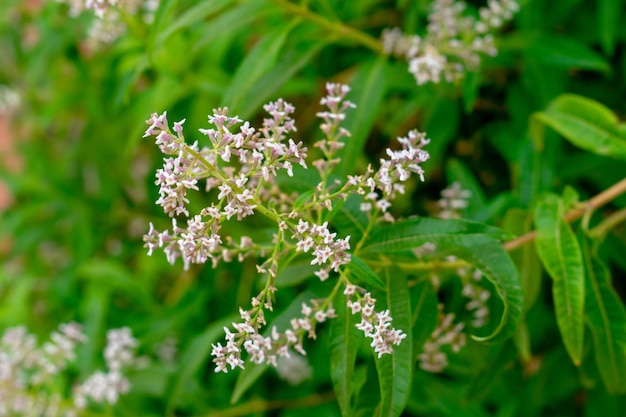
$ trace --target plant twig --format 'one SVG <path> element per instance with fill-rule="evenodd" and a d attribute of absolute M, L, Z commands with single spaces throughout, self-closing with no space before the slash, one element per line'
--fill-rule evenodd
<path fill-rule="evenodd" d="M 626 193 L 626 178 L 623 179 L 611 187 L 600 193 L 589 200 L 582 203 L 577 207 L 565 214 L 564 220 L 569 223 L 581 218 L 587 211 L 597 209 L 608 203 L 622 194 Z M 531 231 L 515 239 L 506 242 L 502 245 L 507 251 L 511 251 L 535 239 L 536 237 L 536 231 Z"/>
<path fill-rule="evenodd" d="M 313 394 L 306 397 L 290 400 L 285 400 L 267 401 L 259 398 L 253 399 L 251 401 L 229 409 L 210 412 L 204 417 L 235 417 L 259 413 L 271 410 L 301 408 L 310 407 L 334 400 L 336 398 L 334 392 L 329 392 L 321 394 Z"/>
<path fill-rule="evenodd" d="M 349 38 L 379 54 L 383 54 L 383 45 L 379 40 L 355 28 L 345 24 L 340 21 L 335 21 L 329 20 L 322 16 L 315 13 L 306 7 L 305 3 L 301 4 L 296 4 L 286 0 L 271 0 L 277 5 L 287 12 L 313 22 L 319 26 L 327 30 L 340 38 Z"/>

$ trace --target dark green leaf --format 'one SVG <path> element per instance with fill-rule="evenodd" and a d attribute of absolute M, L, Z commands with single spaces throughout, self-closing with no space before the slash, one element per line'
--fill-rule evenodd
<path fill-rule="evenodd" d="M 609 65 L 604 58 L 583 44 L 571 38 L 562 37 L 545 34 L 538 34 L 521 33 L 503 39 L 498 43 L 500 51 L 511 50 L 521 50 L 526 54 L 527 58 L 536 60 L 542 63 L 551 65 L 556 67 L 585 69 L 605 72 L 609 70 Z"/>
<path fill-rule="evenodd" d="M 582 357 L 584 327 L 583 323 L 584 305 L 584 267 L 580 248 L 575 236 L 570 227 L 563 219 L 563 202 L 557 195 L 547 194 L 537 205 L 535 212 L 535 221 L 537 232 L 536 245 L 538 254 L 543 264 L 553 281 L 553 295 L 557 322 L 566 348 L 574 364 L 579 365 Z"/>
<path fill-rule="evenodd" d="M 360 337 L 356 328 L 356 321 L 355 317 L 342 301 L 336 305 L 337 317 L 330 322 L 330 335 L 329 340 L 331 371 L 331 378 L 336 396 L 343 416 L 345 417 L 353 415 L 352 411 L 351 400 L 353 392 L 354 374 L 357 350 L 359 343 Z"/>
<path fill-rule="evenodd" d="M 472 194 L 468 200 L 469 204 L 467 211 L 471 213 L 475 213 L 485 208 L 486 200 L 483 191 L 480 186 L 474 175 L 464 163 L 457 159 L 451 158 L 446 165 L 446 176 L 449 183 L 458 182 L 463 190 L 469 191 Z M 472 216 L 463 216 L 467 218 Z"/>
<path fill-rule="evenodd" d="M 380 227 L 373 232 L 368 244 L 364 248 L 361 254 L 390 253 L 406 251 L 429 242 L 437 246 L 436 253 L 440 256 L 455 256 L 464 260 L 480 270 L 494 285 L 504 307 L 500 323 L 490 336 L 471 336 L 480 341 L 500 341 L 510 336 L 514 331 L 521 317 L 522 307 L 522 292 L 516 268 L 500 243 L 491 236 L 479 232 L 492 232 L 493 235 L 503 237 L 504 233 L 498 229 L 472 222 L 418 218 Z"/>
<path fill-rule="evenodd" d="M 411 309 L 407 277 L 400 270 L 386 269 L 384 274 L 387 286 L 387 304 L 393 319 L 392 326 L 405 332 L 407 336 L 399 346 L 393 346 L 393 353 L 385 355 L 375 361 L 378 373 L 381 395 L 381 403 L 377 410 L 377 416 L 384 417 L 400 416 L 406 405 L 410 392 L 410 386 L 412 379 L 413 361 Z"/>
<path fill-rule="evenodd" d="M 375 228 L 367 242 L 364 248 L 364 252 L 374 253 L 379 251 L 394 252 L 409 250 L 433 239 L 452 234 L 477 234 L 486 235 L 497 240 L 507 240 L 513 236 L 509 233 L 498 228 L 481 223 L 462 219 L 440 219 L 424 217 L 409 219 Z"/>
<path fill-rule="evenodd" d="M 230 316 L 212 324 L 203 332 L 192 339 L 181 354 L 178 369 L 172 378 L 169 387 L 169 395 L 167 396 L 166 411 L 166 415 L 170 415 L 178 403 L 179 399 L 190 380 L 194 375 L 206 361 L 211 351 L 211 345 L 220 339 L 224 334 L 223 328 L 228 325 L 238 318 L 235 316 Z"/>
<path fill-rule="evenodd" d="M 431 283 L 427 280 L 420 280 L 417 284 L 411 291 L 412 295 L 418 295 L 412 297 L 412 305 L 415 307 L 412 315 L 412 329 L 413 337 L 414 357 L 421 352 L 423 346 L 436 328 L 438 317 L 438 300 Z"/>
<path fill-rule="evenodd" d="M 342 161 L 338 168 L 338 175 L 342 178 L 353 173 L 358 162 L 358 158 L 362 155 L 366 140 L 375 121 L 378 110 L 386 91 L 385 58 L 381 57 L 375 61 L 367 63 L 361 66 L 351 83 L 353 91 L 348 95 L 347 99 L 357 104 L 357 108 L 348 112 L 345 128 L 351 132 L 351 136 L 345 141 L 346 145 L 342 152 Z"/>
<path fill-rule="evenodd" d="M 366 288 L 370 287 L 375 287 L 383 290 L 385 289 L 385 285 L 375 272 L 360 258 L 353 254 L 349 265 L 349 270 L 352 276 L 356 278 L 360 282 L 367 284 Z"/>
<path fill-rule="evenodd" d="M 586 273 L 585 302 L 585 320 L 591 331 L 594 343 L 596 361 L 600 374 L 608 392 L 614 394 L 623 394 L 626 390 L 626 313 L 623 303 L 612 286 L 609 270 L 591 247 L 592 243 L 585 237 L 579 234 L 579 240 L 583 249 L 587 274 Z"/>
<path fill-rule="evenodd" d="M 600 37 L 605 54 L 609 55 L 613 54 L 618 37 L 618 30 L 623 10 L 623 2 L 620 0 L 599 0 L 598 5 L 598 27 L 600 31 Z"/>

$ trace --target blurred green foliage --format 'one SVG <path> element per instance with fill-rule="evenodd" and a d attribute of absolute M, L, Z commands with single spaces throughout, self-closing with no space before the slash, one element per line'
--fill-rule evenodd
<path fill-rule="evenodd" d="M 15 201 L 1 216 L 0 328 L 23 323 L 41 336 L 65 320 L 81 321 L 89 338 L 75 372 L 83 376 L 99 367 L 106 329 L 127 324 L 140 339 L 142 353 L 153 356 L 164 338 L 176 337 L 180 352 L 173 362 L 157 362 L 131 375 L 132 393 L 122 398 L 114 416 L 342 415 L 332 389 L 328 326 L 307 347 L 314 378 L 292 387 L 268 370 L 255 381 L 254 372 L 213 374 L 209 345 L 223 338 L 222 327 L 237 319 L 233 315 L 259 287 L 252 259 L 218 268 L 169 266 L 161 253 L 148 258 L 141 239 L 150 222 L 165 226 L 169 221 L 154 203 L 157 193 L 152 174 L 161 160 L 154 145 L 141 140 L 149 114 L 166 110 L 173 121 L 187 117 L 188 132 L 205 126 L 212 109 L 224 105 L 241 117 L 259 121 L 261 104 L 281 96 L 295 104 L 298 135 L 310 146 L 319 135 L 314 115 L 327 80 L 349 83 L 354 88 L 349 98 L 359 106 L 346 123 L 353 133 L 343 175 L 377 160 L 391 139 L 416 126 L 432 139 L 425 183 L 397 202 L 395 215 L 435 214 L 439 191 L 455 180 L 473 192 L 467 218 L 500 226 L 519 236 L 531 229 L 533 208 L 544 192 L 561 192 L 567 184 L 576 189 L 584 201 L 626 177 L 624 157 L 591 153 L 589 146 L 569 142 L 554 113 L 563 110 L 553 101 L 565 93 L 587 97 L 605 105 L 615 117 L 615 134 L 623 138 L 626 110 L 626 1 L 522 0 L 520 11 L 497 37 L 498 56 L 483 60 L 480 72 L 470 73 L 461 83 L 417 86 L 402 61 L 385 57 L 362 40 L 331 31 L 325 24 L 346 25 L 376 40 L 384 28 L 399 26 L 407 33 L 422 31 L 430 2 L 424 0 L 308 1 L 309 16 L 277 0 L 161 0 L 153 24 L 145 24 L 139 16 L 124 16 L 128 31 L 114 43 L 95 48 L 84 39 L 93 18 L 87 13 L 71 19 L 66 6 L 52 1 L 3 0 L 0 6 L 0 82 L 18 91 L 22 102 L 11 118 L 10 134 L 19 153 L 20 169 L 1 169 Z M 466 349 L 452 357 L 444 375 L 415 370 L 405 415 L 436 416 L 623 416 L 626 411 L 625 397 L 610 394 L 597 367 L 589 330 L 580 349 L 581 367 L 574 366 L 560 338 L 547 274 L 542 277 L 532 245 L 511 253 L 520 266 L 526 302 L 522 330 L 503 344 L 483 345 L 470 340 Z M 619 307 L 626 293 L 626 228 L 618 223 L 596 249 L 614 279 Z M 359 416 L 373 415 L 378 399 L 376 365 L 360 347 L 353 380 L 357 391 L 352 403 Z M 287 306 L 304 290 L 316 293 L 325 288 L 322 283 L 304 284 L 291 276 L 277 294 L 277 304 Z M 593 228 L 605 217 L 626 207 L 626 197 L 620 196 L 588 220 Z M 271 234 L 260 222 L 249 226 L 234 224 L 231 233 Z M 547 126 L 539 140 L 529 125 L 532 115 Z M 253 385 L 247 390 L 233 391 L 237 380 L 249 378 Z M 424 295 L 419 284 L 408 291 L 414 302 Z M 438 295 L 460 306 L 452 288 Z M 422 331 L 418 320 L 412 339 L 423 341 Z M 624 392 L 624 375 L 612 387 Z"/>

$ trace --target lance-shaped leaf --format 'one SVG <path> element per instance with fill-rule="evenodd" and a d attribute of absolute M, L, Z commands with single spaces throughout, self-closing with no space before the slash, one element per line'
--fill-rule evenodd
<path fill-rule="evenodd" d="M 413 370 L 413 353 L 411 327 L 412 321 L 409 291 L 407 278 L 400 270 L 388 268 L 384 273 L 387 289 L 387 304 L 393 319 L 392 326 L 405 332 L 408 336 L 397 346 L 393 345 L 393 353 L 384 355 L 376 360 L 381 396 L 381 401 L 377 410 L 377 416 L 382 417 L 400 416 L 405 407 L 409 397 Z"/>
<path fill-rule="evenodd" d="M 475 340 L 482 341 L 499 342 L 511 336 L 520 320 L 523 306 L 523 297 L 517 271 L 509 256 L 497 239 L 504 239 L 510 235 L 496 228 L 475 222 L 456 220 L 456 221 L 436 219 L 420 218 L 400 222 L 375 229 L 361 253 L 362 257 L 365 255 L 372 256 L 377 253 L 389 254 L 407 252 L 428 242 L 437 245 L 436 254 L 440 256 L 455 256 L 478 268 L 494 286 L 503 304 L 503 311 L 498 326 L 489 336 L 472 336 Z"/>
<path fill-rule="evenodd" d="M 330 322 L 330 338 L 329 338 L 331 366 L 331 378 L 333 386 L 342 415 L 345 417 L 353 415 L 351 401 L 353 392 L 354 372 L 357 351 L 360 341 L 358 331 L 355 326 L 356 324 L 356 318 L 342 301 L 336 304 L 337 317 Z"/>
<path fill-rule="evenodd" d="M 532 118 L 531 131 L 536 140 L 542 141 L 543 131 L 540 124 L 549 126 L 576 146 L 600 155 L 610 156 L 621 159 L 626 159 L 626 139 L 619 129 L 617 116 L 609 109 L 595 101 L 584 97 L 568 94 L 564 94 L 554 100 L 545 111 L 534 114 Z"/>
<path fill-rule="evenodd" d="M 360 282 L 366 284 L 366 288 L 374 287 L 378 289 L 385 290 L 385 285 L 376 273 L 368 266 L 366 262 L 356 255 L 352 255 L 349 267 L 350 274 Z"/>
<path fill-rule="evenodd" d="M 611 284 L 611 279 L 609 271 L 605 264 L 598 258 L 591 246 L 591 242 L 585 237 L 579 234 L 579 239 L 584 254 L 586 270 L 585 305 L 585 320 L 591 331 L 594 343 L 596 363 L 603 381 L 609 393 L 617 394 L 626 392 L 626 312 L 623 304 Z"/>
<path fill-rule="evenodd" d="M 540 258 L 546 270 L 553 280 L 553 296 L 557 321 L 565 346 L 572 360 L 576 365 L 580 364 L 582 356 L 584 326 L 583 322 L 584 308 L 584 268 L 581 251 L 575 236 L 568 223 L 563 219 L 564 213 L 563 202 L 557 195 L 547 194 L 538 203 L 535 210 L 535 223 L 537 231 L 536 247 Z"/>

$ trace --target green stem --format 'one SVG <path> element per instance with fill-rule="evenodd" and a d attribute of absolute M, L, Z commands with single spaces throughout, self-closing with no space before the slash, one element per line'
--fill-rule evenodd
<path fill-rule="evenodd" d="M 332 392 L 320 394 L 314 394 L 301 398 L 289 400 L 283 400 L 267 401 L 259 398 L 253 399 L 248 402 L 226 410 L 213 411 L 205 415 L 205 417 L 234 417 L 250 415 L 255 415 L 272 410 L 303 408 L 313 407 L 334 400 L 336 395 Z"/>
<path fill-rule="evenodd" d="M 376 210 L 372 214 L 368 223 L 367 227 L 363 233 L 363 235 L 361 239 L 358 243 L 356 247 L 355 246 L 354 254 L 357 255 L 367 239 L 368 236 L 375 223 L 375 219 L 377 219 L 380 212 L 380 209 L 376 208 Z"/>
<path fill-rule="evenodd" d="M 320 15 L 313 12 L 305 4 L 296 4 L 286 0 L 270 0 L 274 3 L 290 14 L 301 17 L 314 23 L 333 34 L 338 38 L 348 38 L 380 54 L 384 53 L 382 44 L 379 40 L 359 30 L 345 24 L 339 21 L 331 21 Z"/>

